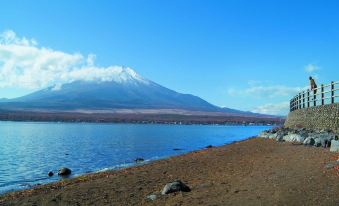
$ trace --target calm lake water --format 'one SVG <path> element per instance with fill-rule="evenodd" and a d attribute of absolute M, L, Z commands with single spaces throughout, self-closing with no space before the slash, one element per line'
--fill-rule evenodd
<path fill-rule="evenodd" d="M 0 194 L 13 190 L 25 189 L 37 184 L 52 182 L 61 179 L 56 175 L 52 177 L 47 176 L 48 171 L 52 171 L 56 174 L 60 167 L 71 167 L 73 177 L 86 173 L 119 168 L 134 165 L 134 158 L 141 157 L 148 161 L 154 160 L 176 155 L 203 148 L 209 145 L 217 146 L 245 139 L 251 136 L 257 135 L 260 131 L 271 128 L 267 126 L 225 126 L 203 125 L 170 125 L 116 124 L 70 123 L 44 123 L 22 122 L 0 122 Z M 183 149 L 179 151 L 172 150 L 175 148 Z"/>

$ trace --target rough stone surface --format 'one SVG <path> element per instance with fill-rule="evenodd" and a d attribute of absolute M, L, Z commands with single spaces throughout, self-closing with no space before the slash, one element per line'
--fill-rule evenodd
<path fill-rule="evenodd" d="M 321 139 L 317 138 L 316 140 L 315 138 L 314 146 L 319 147 L 321 146 Z"/>
<path fill-rule="evenodd" d="M 339 152 L 339 141 L 337 140 L 332 140 L 331 143 L 330 151 L 335 152 Z"/>
<path fill-rule="evenodd" d="M 339 134 L 339 103 L 334 104 L 326 105 L 322 106 L 318 106 L 310 108 L 299 109 L 289 113 L 284 125 L 286 127 L 295 128 L 318 129 L 331 130 Z"/>
<path fill-rule="evenodd" d="M 258 137 L 262 138 L 271 139 L 280 142 L 291 142 L 296 145 L 297 144 L 304 144 L 304 145 L 320 147 L 321 146 L 326 148 L 331 146 L 331 141 L 334 140 L 338 139 L 338 134 L 336 134 L 328 130 L 317 130 L 301 128 L 292 128 L 282 127 L 279 127 L 268 130 L 261 132 Z M 333 148 L 336 146 L 334 144 Z M 337 149 L 332 149 L 332 150 L 336 150 Z"/>
<path fill-rule="evenodd" d="M 304 140 L 303 144 L 306 145 L 308 145 L 313 146 L 315 142 L 313 138 L 312 137 L 308 137 Z"/>
<path fill-rule="evenodd" d="M 146 196 L 146 199 L 148 199 L 152 201 L 156 200 L 157 196 L 155 194 L 151 194 L 151 195 Z"/>
<path fill-rule="evenodd" d="M 283 137 L 284 140 L 290 142 L 302 142 L 304 141 L 304 137 L 301 136 L 301 135 L 293 133 L 291 133 Z"/>
<path fill-rule="evenodd" d="M 190 190 L 190 188 L 182 182 L 180 180 L 176 180 L 176 181 L 169 183 L 166 184 L 161 193 L 163 195 L 168 194 L 174 192 L 182 191 L 185 192 L 189 192 Z"/>

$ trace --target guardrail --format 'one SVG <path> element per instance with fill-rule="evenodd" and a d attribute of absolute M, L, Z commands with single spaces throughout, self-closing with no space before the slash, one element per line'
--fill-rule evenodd
<path fill-rule="evenodd" d="M 336 82 L 332 81 L 331 83 L 326 85 L 322 84 L 320 87 L 310 90 L 310 89 L 302 91 L 290 100 L 290 111 L 293 111 L 304 108 L 308 108 L 313 107 L 319 105 L 333 104 L 337 102 L 338 102 L 339 93 L 338 90 L 339 92 L 338 84 L 339 86 L 339 81 Z"/>

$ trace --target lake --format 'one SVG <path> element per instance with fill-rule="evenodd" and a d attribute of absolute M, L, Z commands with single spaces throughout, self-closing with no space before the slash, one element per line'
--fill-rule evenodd
<path fill-rule="evenodd" d="M 230 126 L 208 125 L 171 125 L 149 124 L 103 124 L 87 123 L 23 122 L 0 122 L 0 193 L 4 193 L 9 191 L 29 188 L 34 185 L 56 181 L 60 179 L 57 175 L 58 168 L 67 167 L 72 169 L 72 177 L 87 173 L 132 166 L 137 157 L 145 158 L 145 162 L 185 153 L 203 148 L 209 145 L 218 146 L 242 140 L 255 135 L 264 130 L 272 127 L 268 126 Z M 46 174 L 51 170 L 56 174 L 51 178 Z M 182 150 L 173 150 L 177 148 Z"/>

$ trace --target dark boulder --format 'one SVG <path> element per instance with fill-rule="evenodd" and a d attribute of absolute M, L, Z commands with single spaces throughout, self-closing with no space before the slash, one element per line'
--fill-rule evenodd
<path fill-rule="evenodd" d="M 161 193 L 163 195 L 171 193 L 180 191 L 185 192 L 189 192 L 192 190 L 189 187 L 179 180 L 176 180 L 176 181 L 169 183 L 166 184 Z"/>
<path fill-rule="evenodd" d="M 49 177 L 53 176 L 55 174 L 51 171 L 49 171 L 48 174 Z"/>
<path fill-rule="evenodd" d="M 58 175 L 62 176 L 66 176 L 71 174 L 71 170 L 69 168 L 63 167 L 65 168 L 61 168 L 58 172 Z"/>
<path fill-rule="evenodd" d="M 314 146 L 319 147 L 321 146 L 321 139 L 319 138 L 314 139 L 315 143 L 314 141 Z"/>
<path fill-rule="evenodd" d="M 315 140 L 311 137 L 307 137 L 304 141 L 303 144 L 306 145 L 313 146 L 315 144 Z"/>
<path fill-rule="evenodd" d="M 145 160 L 143 158 L 139 157 L 134 160 L 137 164 L 138 163 L 143 162 Z"/>
<path fill-rule="evenodd" d="M 277 134 L 276 137 L 276 141 L 281 142 L 285 141 L 284 140 L 284 134 L 282 133 L 278 133 L 280 132 L 276 133 Z"/>

